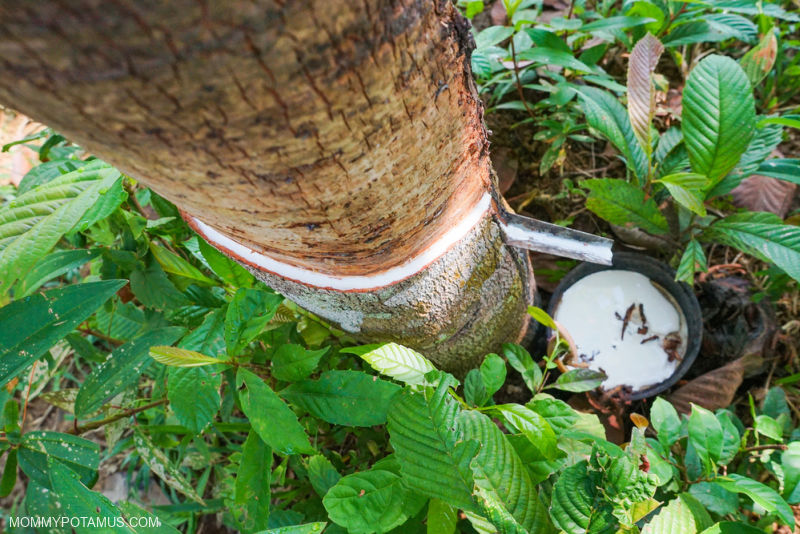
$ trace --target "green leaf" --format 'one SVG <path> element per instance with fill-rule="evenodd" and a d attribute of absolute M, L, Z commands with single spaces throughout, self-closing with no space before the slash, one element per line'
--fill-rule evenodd
<path fill-rule="evenodd" d="M 782 180 L 800 185 L 800 159 L 787 158 L 781 159 L 773 159 L 765 161 L 759 165 L 755 172 L 761 175 L 768 176 Z"/>
<path fill-rule="evenodd" d="M 428 507 L 427 520 L 427 534 L 455 534 L 456 530 L 456 526 L 458 519 L 457 509 L 441 500 L 435 498 L 430 500 Z"/>
<path fill-rule="evenodd" d="M 0 294 L 5 293 L 15 280 L 25 277 L 33 266 L 52 249 L 59 240 L 76 226 L 84 215 L 121 176 L 119 172 L 98 160 L 80 169 L 61 176 L 16 198 L 0 209 L 0 272 L 5 273 L 0 283 Z"/>
<path fill-rule="evenodd" d="M 747 52 L 739 61 L 741 66 L 752 86 L 755 87 L 767 76 L 772 69 L 776 59 L 778 48 L 778 42 L 774 31 L 768 31 L 758 44 Z"/>
<path fill-rule="evenodd" d="M 175 490 L 192 500 L 204 506 L 206 503 L 180 471 L 179 467 L 172 464 L 170 460 L 160 447 L 154 444 L 149 437 L 144 434 L 139 428 L 134 428 L 133 441 L 135 447 L 142 461 L 149 467 L 151 472 L 157 476 L 166 484 Z"/>
<path fill-rule="evenodd" d="M 529 306 L 527 310 L 529 315 L 535 319 L 536 321 L 545 326 L 554 330 L 557 328 L 557 327 L 554 321 L 547 312 L 540 308 L 535 306 Z"/>
<path fill-rule="evenodd" d="M 598 491 L 589 475 L 588 462 L 583 460 L 565 469 L 557 480 L 554 486 L 550 508 L 550 516 L 555 526 L 568 534 L 591 533 L 603 534 L 615 532 L 617 523 L 612 513 L 611 505 L 603 501 L 602 497 Z"/>
<path fill-rule="evenodd" d="M 491 407 L 492 411 L 500 415 L 506 421 L 506 426 L 510 426 L 515 430 L 525 435 L 539 453 L 537 460 L 553 460 L 558 456 L 557 441 L 556 436 L 551 426 L 541 415 L 526 407 L 516 404 L 504 404 Z"/>
<path fill-rule="evenodd" d="M 694 274 L 698 271 L 706 272 L 708 268 L 705 254 L 701 245 L 695 239 L 691 239 L 687 245 L 685 250 L 681 258 L 676 274 L 675 279 L 686 283 L 690 285 L 694 285 Z"/>
<path fill-rule="evenodd" d="M 8 496 L 14 488 L 17 480 L 18 453 L 18 449 L 11 449 L 7 454 L 2 476 L 0 480 L 0 497 L 4 498 Z"/>
<path fill-rule="evenodd" d="M 224 331 L 225 309 L 217 309 L 207 315 L 201 325 L 184 337 L 178 345 L 181 348 L 197 351 L 204 354 L 219 354 L 225 351 Z"/>
<path fill-rule="evenodd" d="M 15 292 L 15 298 L 19 299 L 32 294 L 47 282 L 70 271 L 79 267 L 100 255 L 101 249 L 96 248 L 92 249 L 66 250 L 59 250 L 49 254 L 37 262 L 33 268 L 22 278 Z"/>
<path fill-rule="evenodd" d="M 721 458 L 723 442 L 723 431 L 720 423 L 713 413 L 693 403 L 689 419 L 688 428 L 688 446 L 693 446 L 704 468 L 706 474 L 714 472 L 714 466 Z"/>
<path fill-rule="evenodd" d="M 0 386 L 4 385 L 31 364 L 94 312 L 119 289 L 125 284 L 125 280 L 108 280 L 74 285 L 49 291 L 12 302 L 0 309 Z"/>
<path fill-rule="evenodd" d="M 591 179 L 582 181 L 582 185 L 588 188 L 590 192 L 586 202 L 586 207 L 610 223 L 628 227 L 635 226 L 653 234 L 664 234 L 670 231 L 666 220 L 659 210 L 655 201 L 652 197 L 646 199 L 642 189 L 622 180 L 616 179 Z"/>
<path fill-rule="evenodd" d="M 612 16 L 602 18 L 585 24 L 581 26 L 580 30 L 584 32 L 589 32 L 601 30 L 606 31 L 616 29 L 626 29 L 645 25 L 655 21 L 655 19 L 647 17 L 629 16 Z"/>
<path fill-rule="evenodd" d="M 152 261 L 144 271 L 137 268 L 130 275 L 130 284 L 131 290 L 140 302 L 147 307 L 162 310 L 167 310 L 190 304 L 189 299 L 181 292 L 175 286 L 156 261 Z"/>
<path fill-rule="evenodd" d="M 196 283 L 208 285 L 216 285 L 215 281 L 209 278 L 185 259 L 177 255 L 164 247 L 158 245 L 151 241 L 149 247 L 154 257 L 165 272 L 190 279 Z"/>
<path fill-rule="evenodd" d="M 75 402 L 75 410 L 76 416 L 81 417 L 91 414 L 99 409 L 112 398 L 138 382 L 140 377 L 150 362 L 148 352 L 152 345 L 175 342 L 186 330 L 179 327 L 167 327 L 150 331 L 135 339 L 115 349 L 101 365 L 95 368 L 91 374 L 85 378 L 78 392 Z"/>
<path fill-rule="evenodd" d="M 636 137 L 645 153 L 649 155 L 652 149 L 651 128 L 652 119 L 655 112 L 655 89 L 652 79 L 654 72 L 664 48 L 660 41 L 649 32 L 634 46 L 629 58 L 627 78 L 628 100 L 628 114 L 631 126 Z"/>
<path fill-rule="evenodd" d="M 693 497 L 687 493 L 683 493 L 663 507 L 655 517 L 642 528 L 642 534 L 696 534 L 712 525 L 712 520 L 701 504 Z"/>
<path fill-rule="evenodd" d="M 758 171 L 759 167 L 773 152 L 782 141 L 782 136 L 783 129 L 777 125 L 768 125 L 757 128 L 754 135 L 749 144 L 747 149 L 733 170 L 712 188 L 707 191 L 706 198 L 710 198 L 730 193 L 745 178 Z"/>
<path fill-rule="evenodd" d="M 318 350 L 307 350 L 303 346 L 295 344 L 286 344 L 279 347 L 272 359 L 272 373 L 274 377 L 280 380 L 292 382 L 304 379 L 309 377 L 316 367 L 321 357 L 328 352 L 329 346 Z"/>
<path fill-rule="evenodd" d="M 500 389 L 505 382 L 506 374 L 506 368 L 505 361 L 496 354 L 490 352 L 485 358 L 480 367 L 480 374 L 483 382 L 486 388 L 487 393 L 490 397 Z"/>
<path fill-rule="evenodd" d="M 570 53 L 551 48 L 538 46 L 517 53 L 517 61 L 532 61 L 544 65 L 555 65 L 567 68 L 576 71 L 588 73 L 592 72 L 592 68 L 576 58 Z"/>
<path fill-rule="evenodd" d="M 565 391 L 574 392 L 581 392 L 593 390 L 600 386 L 607 377 L 605 373 L 587 368 L 572 369 L 560 375 L 556 381 L 551 387 Z"/>
<path fill-rule="evenodd" d="M 781 456 L 781 466 L 784 473 L 783 496 L 789 504 L 796 504 L 800 503 L 800 442 L 794 441 L 788 444 L 786 449 Z"/>
<path fill-rule="evenodd" d="M 20 468 L 30 479 L 43 486 L 50 487 L 50 480 L 49 473 L 50 465 L 49 460 L 58 462 L 77 474 L 85 484 L 93 484 L 96 480 L 100 459 L 100 446 L 86 439 L 68 434 L 49 431 L 32 431 L 24 434 L 20 445 L 18 459 Z"/>
<path fill-rule="evenodd" d="M 236 503 L 243 507 L 244 515 L 240 522 L 249 531 L 257 531 L 267 528 L 270 510 L 271 491 L 270 490 L 272 461 L 273 457 L 271 449 L 265 444 L 255 432 L 251 431 L 243 445 L 241 458 L 237 472 L 234 486 Z"/>
<path fill-rule="evenodd" d="M 150 348 L 149 354 L 152 359 L 164 365 L 183 368 L 204 366 L 214 364 L 224 364 L 228 362 L 191 350 L 168 346 L 158 345 Z"/>
<path fill-rule="evenodd" d="M 800 280 L 800 228 L 784 224 L 777 216 L 768 213 L 754 212 L 744 212 L 726 217 L 715 222 L 704 232 L 703 237 L 722 244 L 735 247 L 758 258 L 775 264 L 796 280 Z"/>
<path fill-rule="evenodd" d="M 331 520 L 344 527 L 352 534 L 385 533 L 405 522 L 409 517 L 405 514 L 404 506 L 408 493 L 400 476 L 388 470 L 374 468 L 368 471 L 355 473 L 342 478 L 334 487 L 329 490 L 322 501 Z"/>
<path fill-rule="evenodd" d="M 228 307 L 225 322 L 225 341 L 228 355 L 232 357 L 236 356 L 255 338 L 274 315 L 283 298 L 276 294 L 257 289 L 240 288 L 235 294 Z"/>
<path fill-rule="evenodd" d="M 167 396 L 169 400 L 169 406 L 174 413 L 181 425 L 196 434 L 201 433 L 214 418 L 220 407 L 220 397 L 219 390 L 221 386 L 222 378 L 221 374 L 206 367 L 175 367 L 169 369 L 167 388 Z"/>
<path fill-rule="evenodd" d="M 751 86 L 743 70 L 732 58 L 715 55 L 704 58 L 693 70 L 688 77 L 683 97 L 682 126 L 684 139 L 693 172 L 706 175 L 714 185 L 733 169 L 747 148 L 755 130 L 755 106 Z"/>
<path fill-rule="evenodd" d="M 324 497 L 327 493 L 342 477 L 336 470 L 328 459 L 321 455 L 316 455 L 309 458 L 307 466 L 309 481 L 319 497 Z"/>
<path fill-rule="evenodd" d="M 225 282 L 230 285 L 237 288 L 244 287 L 252 287 L 255 278 L 249 271 L 214 248 L 203 239 L 198 239 L 198 243 L 199 251 L 208 264 L 212 271 Z"/>
<path fill-rule="evenodd" d="M 497 26 L 490 26 L 479 32 L 475 38 L 476 49 L 484 48 L 498 44 L 508 38 L 514 33 L 514 29 L 511 27 L 495 25 Z"/>
<path fill-rule="evenodd" d="M 304 409 L 316 417 L 333 424 L 366 427 L 385 423 L 391 400 L 400 390 L 400 386 L 359 371 L 330 370 L 322 374 L 318 380 L 304 380 L 293 383 L 281 392 L 281 396 L 295 405 Z"/>
<path fill-rule="evenodd" d="M 611 142 L 622 154 L 625 158 L 629 167 L 640 183 L 645 183 L 648 173 L 648 165 L 647 156 L 639 144 L 630 123 L 625 109 L 614 96 L 604 91 L 590 87 L 581 87 L 578 91 L 583 111 L 590 126 L 599 132 Z"/>
<path fill-rule="evenodd" d="M 672 196 L 679 204 L 693 212 L 703 217 L 707 215 L 704 203 L 704 189 L 708 184 L 708 180 L 704 175 L 693 173 L 675 173 L 660 178 L 657 182 L 663 184 L 669 191 Z"/>
<path fill-rule="evenodd" d="M 540 500 L 535 487 L 526 468 L 504 434 L 487 416 L 476 411 L 462 411 L 457 418 L 457 423 L 461 428 L 463 439 L 482 444 L 477 455 L 470 464 L 474 476 L 476 496 L 482 511 L 500 530 L 501 526 L 497 521 L 506 513 L 522 528 L 517 531 L 535 533 L 548 532 L 551 528 L 546 508 Z M 500 513 L 495 515 L 492 510 Z"/>
<path fill-rule="evenodd" d="M 794 515 L 790 506 L 781 497 L 776 491 L 769 487 L 747 477 L 734 473 L 723 477 L 719 477 L 714 480 L 715 483 L 730 491 L 747 495 L 757 504 L 769 512 L 776 514 L 785 525 L 794 525 Z"/>
<path fill-rule="evenodd" d="M 579 417 L 577 412 L 570 406 L 566 403 L 547 394 L 542 393 L 536 395 L 526 406 L 543 417 L 554 431 L 557 436 L 567 431 L 577 422 Z"/>
<path fill-rule="evenodd" d="M 502 346 L 503 353 L 512 367 L 522 375 L 523 380 L 530 391 L 535 393 L 541 385 L 543 380 L 543 376 L 541 370 L 531 357 L 527 350 L 517 344 L 504 343 Z"/>
<path fill-rule="evenodd" d="M 304 429 L 300 424 L 295 414 L 262 379 L 253 373 L 243 368 L 239 368 L 236 379 L 238 394 L 242 410 L 249 419 L 253 428 L 267 445 L 284 454 L 311 454 L 315 452 L 311 445 Z"/>
<path fill-rule="evenodd" d="M 778 441 L 782 441 L 782 425 L 768 415 L 759 415 L 755 418 L 754 425 L 756 432 L 771 439 Z"/>
<path fill-rule="evenodd" d="M 716 524 L 701 532 L 701 534 L 764 534 L 763 530 L 754 527 L 741 522 L 725 521 Z"/>
<path fill-rule="evenodd" d="M 488 393 L 479 369 L 471 369 L 467 374 L 464 380 L 463 392 L 465 400 L 470 406 L 481 407 L 485 405 L 489 401 L 490 397 Z"/>
<path fill-rule="evenodd" d="M 382 374 L 410 385 L 426 385 L 425 375 L 436 368 L 423 355 L 411 349 L 395 343 L 387 343 L 376 348 L 369 346 L 371 350 L 362 353 L 358 352 L 359 347 L 341 349 L 340 353 L 347 353 L 356 354 L 369 364 L 373 369 Z"/>
<path fill-rule="evenodd" d="M 388 428 L 391 444 L 400 463 L 402 475 L 409 488 L 431 498 L 438 498 L 451 505 L 466 510 L 475 509 L 471 496 L 473 485 L 472 475 L 469 464 L 478 447 L 478 443 L 459 441 L 455 420 L 459 410 L 455 400 L 449 395 L 447 383 L 442 383 L 434 392 L 427 387 L 423 393 L 416 393 L 407 388 L 393 398 L 388 414 Z"/>
<path fill-rule="evenodd" d="M 57 462 L 51 461 L 48 466 L 48 486 L 52 487 L 61 517 L 76 518 L 82 520 L 73 528 L 76 533 L 83 534 L 99 530 L 91 523 L 118 525 L 116 520 L 120 520 L 120 526 L 113 529 L 114 532 L 135 532 L 135 530 L 126 527 L 122 521 L 123 515 L 113 504 L 110 500 L 100 493 L 89 490 L 83 482 L 77 479 L 71 471 Z"/>
<path fill-rule="evenodd" d="M 699 482 L 691 485 L 689 489 L 689 493 L 711 512 L 723 517 L 728 514 L 735 515 L 739 507 L 739 499 L 738 495 L 720 487 L 719 485 L 709 482 Z"/>
<path fill-rule="evenodd" d="M 721 426 L 723 433 L 723 440 L 722 451 L 718 463 L 720 465 L 727 465 L 733 460 L 739 451 L 741 436 L 737 427 L 733 420 L 729 411 L 720 410 L 716 416 Z"/>

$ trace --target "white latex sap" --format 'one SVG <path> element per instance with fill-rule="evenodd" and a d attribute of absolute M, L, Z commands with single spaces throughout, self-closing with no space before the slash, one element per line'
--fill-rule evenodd
<path fill-rule="evenodd" d="M 602 387 L 607 390 L 622 385 L 628 385 L 635 391 L 660 382 L 670 377 L 680 362 L 675 356 L 683 356 L 686 344 L 686 326 L 676 305 L 645 276 L 637 272 L 622 270 L 605 270 L 584 277 L 565 291 L 553 317 L 571 334 L 577 348 L 579 358 L 593 369 L 604 371 L 608 377 Z M 669 348 L 674 356 L 670 362 Z"/>

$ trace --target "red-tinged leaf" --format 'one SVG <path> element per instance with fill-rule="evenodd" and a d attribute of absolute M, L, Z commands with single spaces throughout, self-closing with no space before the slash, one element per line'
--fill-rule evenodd
<path fill-rule="evenodd" d="M 769 33 L 762 38 L 760 42 L 743 56 L 740 60 L 740 64 L 747 76 L 753 86 L 755 86 L 762 81 L 773 68 L 776 58 L 778 47 L 777 39 L 773 31 L 769 31 Z"/>
<path fill-rule="evenodd" d="M 760 212 L 764 211 L 773 213 L 782 218 L 786 216 L 797 188 L 796 184 L 761 175 L 752 175 L 741 182 L 732 192 L 734 202 L 737 206 Z"/>
<path fill-rule="evenodd" d="M 651 150 L 650 126 L 655 110 L 655 89 L 651 79 L 660 57 L 664 50 L 662 43 L 649 32 L 635 46 L 630 56 L 628 67 L 628 78 L 627 82 L 628 94 L 628 113 L 633 130 L 643 149 L 649 154 Z"/>

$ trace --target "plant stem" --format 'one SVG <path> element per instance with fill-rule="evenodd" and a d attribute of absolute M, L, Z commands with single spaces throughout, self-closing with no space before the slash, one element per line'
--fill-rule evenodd
<path fill-rule="evenodd" d="M 121 419 L 134 415 L 138 413 L 160 405 L 166 404 L 168 400 L 164 398 L 136 408 L 132 408 L 109 417 L 82 425 L 77 424 L 77 417 L 74 421 L 74 427 L 67 432 L 71 434 L 78 435 L 101 427 Z"/>
<path fill-rule="evenodd" d="M 524 96 L 521 82 L 519 74 L 519 69 L 516 58 L 516 54 L 513 35 L 511 39 L 511 44 L 512 60 L 514 69 L 514 73 L 518 95 L 524 106 L 526 110 L 532 119 L 535 119 L 535 115 L 533 111 L 529 106 Z"/>
<path fill-rule="evenodd" d="M 760 445 L 749 447 L 742 449 L 743 452 L 752 452 L 766 450 L 787 450 L 788 446 L 784 444 L 767 444 L 763 445 Z"/>

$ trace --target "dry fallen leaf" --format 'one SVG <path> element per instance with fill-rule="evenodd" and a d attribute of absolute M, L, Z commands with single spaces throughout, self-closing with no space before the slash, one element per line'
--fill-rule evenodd
<path fill-rule="evenodd" d="M 773 213 L 782 218 L 786 216 L 797 188 L 796 184 L 761 175 L 752 175 L 741 182 L 732 192 L 734 202 L 737 206 L 746 208 L 753 211 L 765 211 Z"/>

